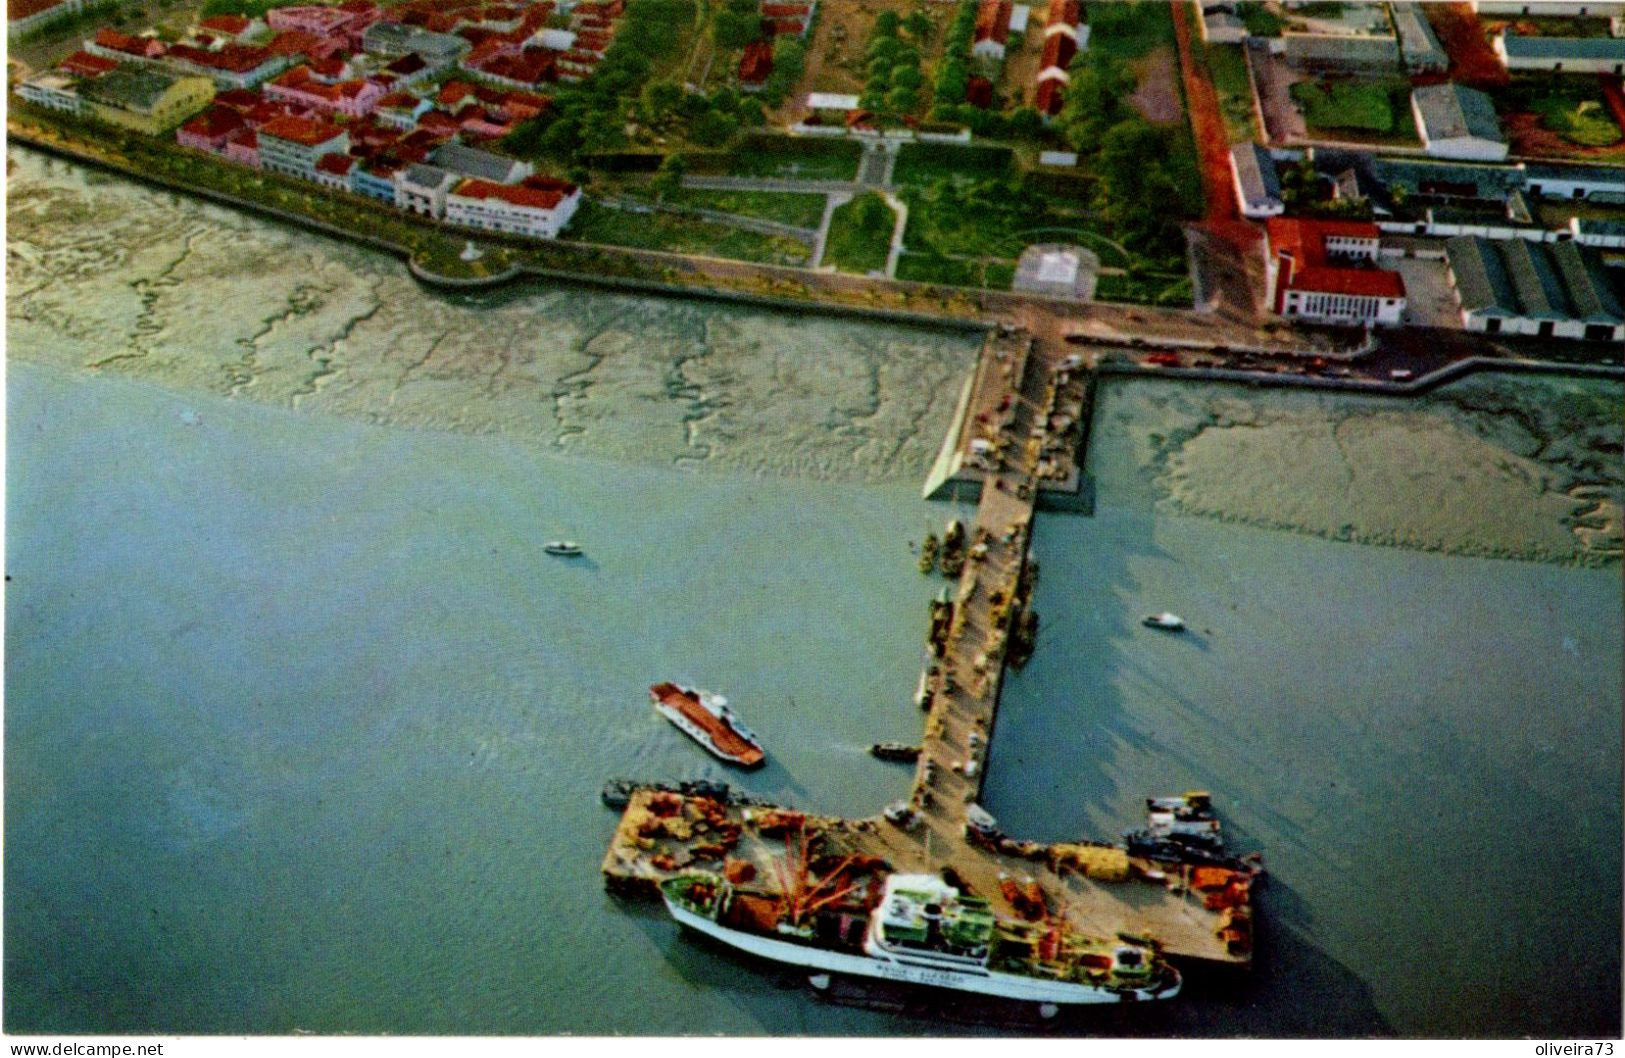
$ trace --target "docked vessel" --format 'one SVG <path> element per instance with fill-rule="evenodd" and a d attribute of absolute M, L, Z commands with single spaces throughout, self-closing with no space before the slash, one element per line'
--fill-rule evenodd
<path fill-rule="evenodd" d="M 952 578 L 961 576 L 966 560 L 966 534 L 964 524 L 957 518 L 948 523 L 941 546 L 939 566 L 943 575 Z"/>
<path fill-rule="evenodd" d="M 920 746 L 888 741 L 873 744 L 870 748 L 870 754 L 882 760 L 900 762 L 913 762 L 917 760 L 923 750 Z"/>
<path fill-rule="evenodd" d="M 729 708 L 725 697 L 709 692 L 665 682 L 651 686 L 650 694 L 654 709 L 719 759 L 745 767 L 756 767 L 765 760 L 765 752 L 756 736 L 738 720 Z"/>
<path fill-rule="evenodd" d="M 927 533 L 922 543 L 918 563 L 919 571 L 923 574 L 929 574 L 934 571 L 939 553 L 939 542 L 934 533 Z"/>
<path fill-rule="evenodd" d="M 740 889 L 716 875 L 692 871 L 666 880 L 660 887 L 668 911 L 680 923 L 741 950 L 776 961 L 820 971 L 896 981 L 1037 1003 L 1047 1017 L 1065 1005 L 1168 999 L 1179 993 L 1181 977 L 1150 945 L 1126 940 L 1083 938 L 1058 921 L 1028 922 L 996 918 L 986 900 L 966 895 L 933 874 L 889 875 L 877 900 L 868 899 L 867 886 L 848 885 L 804 902 Z"/>
<path fill-rule="evenodd" d="M 565 557 L 578 557 L 584 554 L 579 544 L 572 541 L 556 540 L 545 544 L 543 548 L 544 552 L 550 555 Z"/>

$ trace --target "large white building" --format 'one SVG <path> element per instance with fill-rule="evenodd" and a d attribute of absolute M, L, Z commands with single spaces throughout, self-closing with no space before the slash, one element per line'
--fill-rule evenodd
<path fill-rule="evenodd" d="M 1555 73 L 1568 73 L 1625 75 L 1625 39 L 1610 37 L 1544 37 L 1522 36 L 1505 29 L 1493 38 L 1493 47 L 1502 64 L 1510 71 L 1543 71 Z"/>
<path fill-rule="evenodd" d="M 1266 223 L 1266 277 L 1270 304 L 1280 316 L 1322 323 L 1353 325 L 1399 325 L 1407 302 L 1404 280 L 1398 273 L 1377 267 L 1381 232 L 1371 222 L 1329 221 L 1274 217 Z"/>
<path fill-rule="evenodd" d="M 1572 242 L 1540 243 L 1520 239 L 1494 240 L 1462 235 L 1445 242 L 1449 278 L 1466 328 L 1483 332 L 1619 342 L 1625 341 L 1625 311 L 1604 267 L 1596 260 L 1595 253 Z"/>
<path fill-rule="evenodd" d="M 580 189 L 573 184 L 531 176 L 519 184 L 511 185 L 478 179 L 466 180 L 446 197 L 445 218 L 449 223 L 480 229 L 541 238 L 555 238 L 567 225 L 580 203 Z"/>
<path fill-rule="evenodd" d="M 342 128 L 326 121 L 288 116 L 274 119 L 257 130 L 258 148 L 261 168 L 314 181 L 317 177 L 317 164 L 321 157 L 329 153 L 345 154 L 349 148 L 348 133 Z"/>
<path fill-rule="evenodd" d="M 1486 93 L 1454 83 L 1443 83 L 1415 88 L 1411 96 L 1411 108 L 1425 152 L 1430 156 L 1460 160 L 1483 161 L 1503 161 L 1507 156 L 1509 148 L 1492 103 Z"/>

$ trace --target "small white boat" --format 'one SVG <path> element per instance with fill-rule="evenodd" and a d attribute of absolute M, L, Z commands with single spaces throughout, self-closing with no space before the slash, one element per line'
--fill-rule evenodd
<path fill-rule="evenodd" d="M 1145 617 L 1142 622 L 1145 626 L 1170 631 L 1182 631 L 1186 627 L 1183 619 L 1169 612 L 1163 612 Z"/>
<path fill-rule="evenodd" d="M 556 540 L 546 543 L 543 548 L 544 552 L 550 555 L 569 557 L 577 557 L 583 554 L 582 548 L 576 542 Z"/>

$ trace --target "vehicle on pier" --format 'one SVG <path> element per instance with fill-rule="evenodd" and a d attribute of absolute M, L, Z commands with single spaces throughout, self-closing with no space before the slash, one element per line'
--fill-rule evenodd
<path fill-rule="evenodd" d="M 987 900 L 969 895 L 931 874 L 893 874 L 886 877 L 878 900 L 860 898 L 858 882 L 836 883 L 836 872 L 805 893 L 782 895 L 747 891 L 712 873 L 688 872 L 660 884 L 667 910 L 678 922 L 742 951 L 815 971 L 868 977 L 1037 1003 L 1050 1015 L 1060 1006 L 1169 999 L 1178 994 L 1182 980 L 1154 946 L 1120 939 L 1085 937 L 1059 921 L 1033 923 L 996 917 Z M 877 883 L 870 878 L 860 885 L 864 890 Z"/>
<path fill-rule="evenodd" d="M 666 682 L 651 686 L 650 694 L 654 709 L 719 759 L 745 767 L 759 766 L 765 759 L 765 752 L 756 736 L 731 712 L 725 697 L 710 692 Z"/>

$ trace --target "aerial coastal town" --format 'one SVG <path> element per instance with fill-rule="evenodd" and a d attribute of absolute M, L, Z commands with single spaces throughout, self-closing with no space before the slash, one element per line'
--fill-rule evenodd
<path fill-rule="evenodd" d="M 918 678 L 919 744 L 875 743 L 872 755 L 912 767 L 907 793 L 871 819 L 833 818 L 754 798 L 723 783 L 611 779 L 601 799 L 618 813 L 600 869 L 610 893 L 653 901 L 691 932 L 802 974 L 822 1001 L 1035 1031 L 1094 1004 L 1149 1004 L 1231 985 L 1252 966 L 1256 890 L 1268 884 L 1267 850 L 1227 845 L 1224 790 L 1145 790 L 1145 819 L 1123 819 L 1122 840 L 1042 843 L 1007 833 L 981 802 L 1003 681 L 1035 651 L 1033 522 L 1040 512 L 1091 510 L 1085 465 L 1099 385 L 1110 377 L 1162 377 L 1407 397 L 1480 371 L 1625 379 L 1625 3 L 1001 0 L 346 0 L 332 5 L 249 0 L 10 0 L 9 133 L 14 143 L 396 254 L 436 292 L 492 289 L 524 276 L 963 328 L 983 342 L 922 495 L 977 505 L 921 542 L 918 568 L 944 585 L 920 623 L 930 660 Z M 652 708 L 725 766 L 752 769 L 773 755 L 720 694 L 664 681 L 649 688 Z M 1145 635 L 1185 636 L 1184 618 L 1145 614 Z M 546 551 L 561 562 L 583 561 L 583 545 L 556 539 Z"/>

